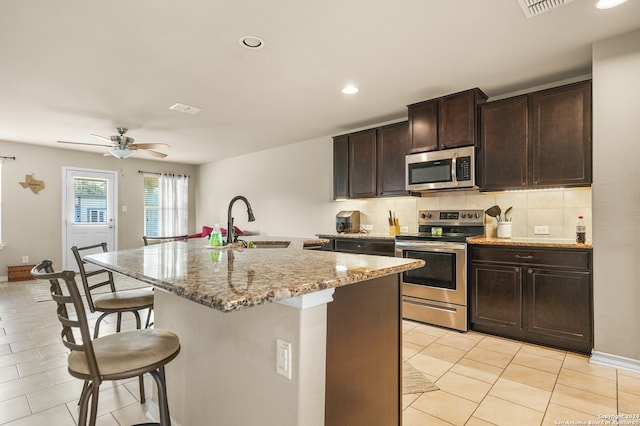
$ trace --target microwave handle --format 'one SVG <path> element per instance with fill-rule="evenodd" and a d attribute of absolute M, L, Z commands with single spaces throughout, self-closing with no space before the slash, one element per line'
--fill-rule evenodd
<path fill-rule="evenodd" d="M 453 152 L 452 155 L 451 171 L 452 181 L 453 185 L 457 187 L 458 185 L 457 174 L 456 169 L 457 171 L 457 152 Z"/>

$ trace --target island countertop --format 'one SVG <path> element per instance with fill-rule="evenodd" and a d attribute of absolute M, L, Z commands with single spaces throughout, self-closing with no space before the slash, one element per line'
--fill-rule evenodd
<path fill-rule="evenodd" d="M 270 302 L 274 302 L 326 289 L 347 285 L 424 266 L 423 260 L 308 250 L 303 250 L 304 246 L 317 241 L 291 238 L 255 237 L 247 240 L 264 241 L 286 240 L 291 242 L 288 248 L 245 248 L 240 244 L 218 249 L 208 247 L 206 239 L 192 239 L 187 242 L 179 241 L 153 245 L 140 248 L 88 255 L 86 261 L 150 284 L 179 296 L 224 312 L 231 312 Z"/>

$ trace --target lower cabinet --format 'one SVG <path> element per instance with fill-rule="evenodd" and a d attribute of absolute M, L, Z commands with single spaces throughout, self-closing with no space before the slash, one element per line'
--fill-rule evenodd
<path fill-rule="evenodd" d="M 471 329 L 535 343 L 588 354 L 593 347 L 593 301 L 592 278 L 592 254 L 590 249 L 561 249 L 551 248 L 471 246 L 470 253 L 471 266 L 470 289 Z"/>
<path fill-rule="evenodd" d="M 343 252 L 361 254 L 379 255 L 395 257 L 395 240 L 382 238 L 378 239 L 373 237 L 365 238 L 349 238 L 351 237 L 339 238 L 319 235 L 320 238 L 325 238 L 329 239 L 329 242 L 322 245 L 322 250 L 329 251 Z"/>

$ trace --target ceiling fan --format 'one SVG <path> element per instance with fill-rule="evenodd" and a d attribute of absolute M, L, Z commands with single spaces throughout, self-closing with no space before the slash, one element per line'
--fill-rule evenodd
<path fill-rule="evenodd" d="M 171 147 L 167 144 L 163 143 L 134 143 L 134 138 L 124 135 L 129 130 L 126 128 L 119 127 L 115 129 L 118 135 L 113 135 L 109 137 L 105 137 L 97 134 L 91 134 L 95 137 L 110 143 L 109 145 L 105 144 L 97 144 L 63 141 L 56 141 L 59 143 L 95 146 L 99 146 L 111 148 L 104 156 L 112 155 L 120 159 L 124 159 L 130 156 L 135 151 L 139 151 L 148 155 L 163 158 L 168 155 L 151 149 L 166 149 Z"/>

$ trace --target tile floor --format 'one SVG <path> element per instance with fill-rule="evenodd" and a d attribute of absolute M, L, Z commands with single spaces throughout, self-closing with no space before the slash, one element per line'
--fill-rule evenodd
<path fill-rule="evenodd" d="M 403 321 L 403 356 L 437 385 L 440 390 L 426 393 L 404 396 L 404 426 L 431 425 L 542 425 L 577 424 L 605 424 L 603 416 L 626 415 L 618 420 L 622 424 L 640 425 L 640 373 L 590 364 L 587 356 L 543 347 L 474 332 L 461 333 L 409 321 Z"/>
<path fill-rule="evenodd" d="M 599 421 L 598 415 L 640 414 L 640 374 L 589 364 L 588 357 L 472 332 L 460 333 L 421 324 L 404 321 L 404 356 L 435 383 L 441 390 L 420 394 L 404 396 L 404 426 L 429 425 L 555 425 L 557 421 Z M 34 302 L 26 283 L 0 283 L 0 425 L 23 426 L 73 426 L 77 413 L 76 406 L 82 383 L 68 375 L 66 368 L 66 351 L 59 340 L 59 328 L 55 315 L 53 302 Z M 130 425 L 158 419 L 149 404 L 139 405 L 137 379 L 128 381 L 103 384 L 100 396 L 98 426 Z M 101 334 L 114 331 L 114 321 L 101 325 Z M 149 394 L 154 386 L 149 377 L 145 387 Z M 640 425 L 640 419 L 636 419 L 633 424 Z M 133 328 L 132 322 L 126 326 Z"/>

